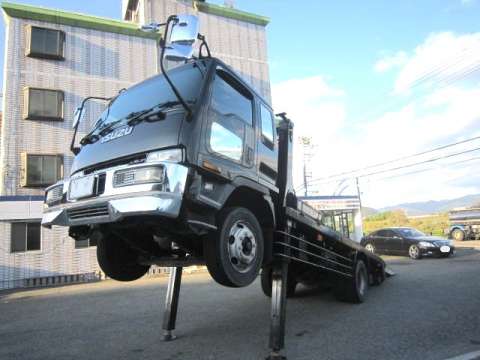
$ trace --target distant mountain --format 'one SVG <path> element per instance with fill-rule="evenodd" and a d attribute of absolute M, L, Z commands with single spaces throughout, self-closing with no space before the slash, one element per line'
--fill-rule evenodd
<path fill-rule="evenodd" d="M 421 215 L 437 213 L 442 212 L 447 212 L 453 208 L 460 207 L 467 207 L 472 206 L 476 204 L 480 204 L 480 194 L 476 194 L 474 195 L 468 195 L 463 197 L 452 199 L 434 201 L 407 203 L 400 204 L 393 206 L 386 207 L 378 210 L 380 212 L 390 211 L 395 210 L 401 210 L 405 211 L 407 215 Z"/>
<path fill-rule="evenodd" d="M 362 205 L 362 215 L 364 218 L 375 214 L 378 213 L 378 210 L 375 209 L 370 207 L 363 207 Z"/>

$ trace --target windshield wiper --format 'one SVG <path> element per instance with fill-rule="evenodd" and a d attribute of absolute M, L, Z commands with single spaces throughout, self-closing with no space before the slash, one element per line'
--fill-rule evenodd
<path fill-rule="evenodd" d="M 181 103 L 177 101 L 170 101 L 162 103 L 158 104 L 148 109 L 138 112 L 132 116 L 127 116 L 128 120 L 127 124 L 131 126 L 136 125 L 143 121 L 147 118 L 155 114 L 158 118 L 153 121 L 159 121 L 165 119 L 166 114 L 162 110 L 173 107 Z"/>

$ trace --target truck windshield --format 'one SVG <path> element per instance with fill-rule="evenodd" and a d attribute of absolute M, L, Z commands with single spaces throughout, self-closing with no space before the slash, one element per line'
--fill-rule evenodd
<path fill-rule="evenodd" d="M 102 114 L 94 126 L 92 131 L 104 128 L 131 118 L 138 114 L 162 104 L 179 105 L 178 100 L 162 74 L 148 79 L 122 92 Z M 193 105 L 197 100 L 204 76 L 205 70 L 202 64 L 196 63 L 191 63 L 177 68 L 169 72 L 170 77 L 182 96 L 189 105 Z"/>

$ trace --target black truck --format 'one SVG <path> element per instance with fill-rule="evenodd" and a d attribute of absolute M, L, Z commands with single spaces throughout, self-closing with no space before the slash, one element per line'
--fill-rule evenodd
<path fill-rule="evenodd" d="M 71 149 L 75 156 L 69 177 L 46 190 L 43 226 L 50 228 L 55 225 L 69 227 L 69 235 L 77 241 L 88 239 L 97 244 L 98 263 L 107 276 L 120 281 L 132 281 L 146 274 L 151 265 L 171 267 L 164 322 L 165 340 L 173 338 L 183 266 L 204 264 L 215 281 L 227 287 L 243 287 L 252 283 L 260 273 L 263 292 L 272 298 L 270 359 L 281 358 L 280 351 L 283 347 L 286 297 L 293 296 L 298 283 L 326 282 L 330 283 L 339 299 L 356 303 L 363 302 L 369 285 L 382 283 L 386 275 L 385 263 L 378 257 L 366 251 L 358 244 L 322 225 L 320 213 L 297 199 L 292 184 L 292 150 L 293 124 L 284 113 L 275 115 L 270 105 L 222 61 L 211 56 L 205 38 L 198 34 L 198 23 L 194 16 L 170 16 L 166 24 L 167 41 L 161 42 L 161 73 L 121 92 L 111 99 L 88 97 L 76 111 Z M 77 143 L 75 137 L 86 103 L 90 99 L 107 101 L 105 109 L 91 130 Z M 166 71 L 164 60 L 183 60 L 182 64 Z M 192 57 L 193 45 L 198 38 L 201 42 L 198 57 Z"/>

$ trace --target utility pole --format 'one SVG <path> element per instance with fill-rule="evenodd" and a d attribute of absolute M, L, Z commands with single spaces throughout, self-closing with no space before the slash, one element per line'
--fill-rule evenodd
<path fill-rule="evenodd" d="M 361 193 L 359 183 L 359 179 L 360 178 L 356 177 L 356 183 L 358 199 L 359 199 L 360 211 L 362 208 L 361 197 Z"/>
<path fill-rule="evenodd" d="M 308 171 L 308 167 L 313 156 L 313 146 L 311 141 L 311 137 L 304 136 L 299 138 L 301 145 L 302 143 L 303 149 L 303 174 L 304 192 L 304 196 L 308 196 L 308 185 L 310 178 L 311 180 L 312 175 L 311 171 Z"/>

